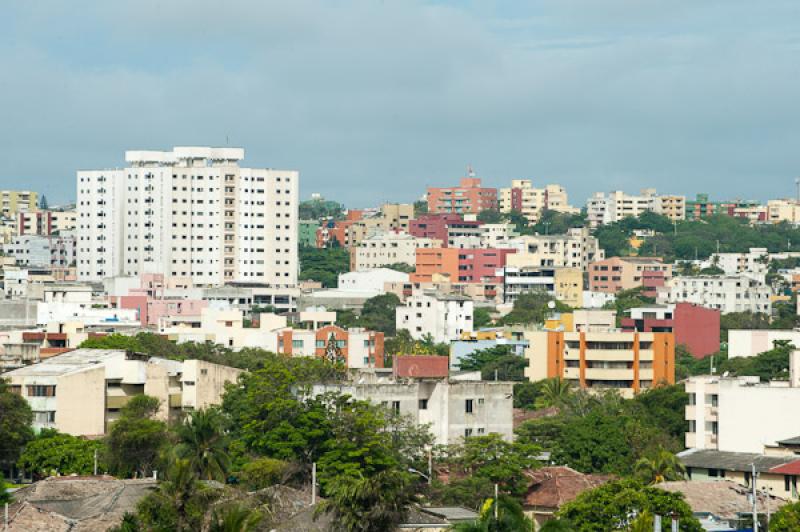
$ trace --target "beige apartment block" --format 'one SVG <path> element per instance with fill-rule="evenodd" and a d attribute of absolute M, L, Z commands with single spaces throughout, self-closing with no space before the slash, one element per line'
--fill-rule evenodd
<path fill-rule="evenodd" d="M 360 271 L 381 268 L 388 265 L 402 263 L 413 267 L 416 263 L 416 249 L 440 248 L 443 243 L 437 239 L 415 237 L 407 233 L 386 232 L 364 239 L 356 246 L 351 249 L 351 271 Z"/>
<path fill-rule="evenodd" d="M 605 255 L 596 238 L 590 234 L 589 228 L 572 228 L 566 234 L 558 235 L 528 235 L 510 240 L 507 246 L 518 251 L 506 257 L 506 265 L 514 267 L 567 267 L 578 268 L 585 272 L 592 261 L 603 259 Z"/>
<path fill-rule="evenodd" d="M 120 410 L 135 396 L 145 394 L 157 398 L 161 403 L 157 417 L 165 421 L 178 419 L 181 414 L 221 403 L 225 384 L 236 382 L 241 370 L 198 360 L 174 361 L 121 350 L 78 349 L 34 364 L 5 373 L 3 377 L 9 380 L 12 392 L 22 395 L 30 405 L 34 415 L 34 429 L 54 428 L 62 432 L 78 436 L 100 436 L 106 433 L 113 422 L 119 418 Z"/>
<path fill-rule="evenodd" d="M 500 210 L 507 213 L 513 211 L 521 212 L 531 223 L 537 223 L 546 209 L 569 214 L 578 214 L 581 210 L 569 205 L 567 192 L 563 187 L 557 184 L 549 184 L 542 188 L 535 188 L 530 180 L 522 179 L 517 179 L 511 181 L 511 187 L 500 189 L 499 198 Z"/>
<path fill-rule="evenodd" d="M 38 193 L 32 191 L 0 190 L 0 214 L 11 217 L 15 217 L 18 213 L 23 212 L 36 211 L 38 208 Z"/>

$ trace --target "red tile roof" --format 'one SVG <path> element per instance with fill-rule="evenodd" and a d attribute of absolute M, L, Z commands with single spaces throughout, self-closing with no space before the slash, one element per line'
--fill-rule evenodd
<path fill-rule="evenodd" d="M 770 473 L 782 474 L 787 475 L 800 475 L 800 460 L 796 460 L 782 465 L 777 466 L 769 470 Z"/>
<path fill-rule="evenodd" d="M 573 500 L 582 492 L 599 486 L 613 479 L 612 475 L 597 475 L 583 474 L 565 466 L 554 466 L 523 472 L 530 480 L 529 488 L 524 498 L 524 506 L 529 507 L 559 508 L 564 504 Z"/>

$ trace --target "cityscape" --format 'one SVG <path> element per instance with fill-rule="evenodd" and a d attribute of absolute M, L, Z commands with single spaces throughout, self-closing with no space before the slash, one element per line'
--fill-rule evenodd
<path fill-rule="evenodd" d="M 682 30 L 673 13 L 617 2 L 491 6 L 379 2 L 258 6 L 238 0 L 226 7 L 121 4 L 117 16 L 93 4 L 80 13 L 16 6 L 1 25 L 0 58 L 18 78 L 61 57 L 52 75 L 78 79 L 22 94 L 15 79 L 0 85 L 8 100 L 26 109 L 46 92 L 64 91 L 64 115 L 41 109 L 55 131 L 76 128 L 69 140 L 42 129 L 42 146 L 32 146 L 13 108 L 0 164 L 0 507 L 3 531 L 226 532 L 289 531 L 800 532 L 800 340 L 800 172 L 794 171 L 797 134 L 750 126 L 750 111 L 762 108 L 764 122 L 790 122 L 795 110 L 783 102 L 797 48 L 796 30 L 782 23 L 800 12 L 779 2 L 755 16 L 750 7 L 679 5 L 691 26 Z M 715 52 L 737 40 L 714 23 L 718 11 L 744 36 L 729 64 L 761 73 L 720 89 Z M 42 34 L 59 15 L 86 35 L 81 45 Z M 622 91 L 642 89 L 654 110 L 622 105 L 602 80 Z M 565 99 L 584 81 L 598 93 L 561 101 L 548 75 L 563 79 Z M 87 90 L 81 105 L 107 115 L 74 121 L 75 85 Z M 530 120 L 523 99 L 552 110 L 554 126 Z M 772 83 L 781 118 L 772 116 L 758 83 Z M 689 96 L 684 79 L 663 72 L 691 68 L 699 88 Z M 118 17 L 154 24 L 140 39 Z M 775 50 L 774 64 L 749 51 L 761 44 Z M 94 127 L 110 113 L 131 127 Z M 570 105 L 605 126 L 574 120 Z M 176 35 L 154 43 L 147 37 L 167 28 Z M 670 138 L 670 115 L 686 129 Z M 588 131 L 597 136 L 581 147 L 572 143 Z M 540 80 L 522 74 L 534 65 Z"/>

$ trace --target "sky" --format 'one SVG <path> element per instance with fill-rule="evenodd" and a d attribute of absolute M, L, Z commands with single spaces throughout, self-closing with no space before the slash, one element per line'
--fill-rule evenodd
<path fill-rule="evenodd" d="M 423 2 L 415 0 L 292 0 L 284 2 L 227 0 L 50 1 L 6 2 L 0 16 L 0 188 L 31 188 L 45 193 L 51 204 L 75 200 L 75 170 L 124 166 L 125 149 L 168 149 L 176 145 L 236 146 L 245 148 L 244 166 L 299 169 L 303 199 L 315 191 L 353 207 L 373 206 L 385 201 L 412 201 L 424 193 L 425 187 L 454 185 L 470 164 L 487 185 L 501 187 L 518 178 L 566 186 L 572 203 L 580 206 L 593 191 L 656 189 L 689 196 L 708 191 L 714 199 L 787 197 L 798 193 L 794 181 L 800 171 L 800 3 L 795 0 L 744 1 L 734 0 L 552 0 Z"/>

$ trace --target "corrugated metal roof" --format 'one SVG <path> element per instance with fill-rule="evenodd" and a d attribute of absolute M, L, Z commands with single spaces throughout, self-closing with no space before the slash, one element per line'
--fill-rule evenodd
<path fill-rule="evenodd" d="M 733 471 L 750 472 L 754 464 L 757 472 L 768 471 L 773 468 L 795 460 L 794 456 L 770 456 L 753 453 L 744 453 L 730 452 L 706 449 L 689 449 L 676 455 L 686 467 L 690 467 Z"/>

